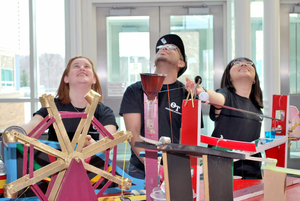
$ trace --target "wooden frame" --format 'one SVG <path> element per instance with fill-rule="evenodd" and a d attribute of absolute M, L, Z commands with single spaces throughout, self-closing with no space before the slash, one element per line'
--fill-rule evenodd
<path fill-rule="evenodd" d="M 48 116 L 34 129 L 26 136 L 14 130 L 4 132 L 4 138 L 6 143 L 19 142 L 24 144 L 23 163 L 23 177 L 11 182 L 4 186 L 5 192 L 5 196 L 13 198 L 18 191 L 28 186 L 32 189 L 40 200 L 65 200 L 66 197 L 72 197 L 72 200 L 81 200 L 89 197 L 89 200 L 97 200 L 97 197 L 101 196 L 112 182 L 117 183 L 121 189 L 129 189 L 132 183 L 132 179 L 124 179 L 116 174 L 116 144 L 129 140 L 132 136 L 131 132 L 125 131 L 118 132 L 112 135 L 104 128 L 100 122 L 95 119 L 93 115 L 99 102 L 100 95 L 92 90 L 84 97 L 89 103 L 84 113 L 59 112 L 56 107 L 54 101 L 54 97 L 50 95 L 43 95 L 40 99 L 43 107 L 47 108 Z M 37 140 L 42 133 L 47 129 L 51 123 L 56 131 L 61 151 L 53 148 Z M 34 161 L 34 149 L 41 151 L 57 159 L 46 166 L 34 171 L 33 165 Z M 67 118 L 74 118 L 82 117 L 71 143 L 62 122 L 62 117 Z M 87 133 L 91 124 L 93 124 L 104 138 L 97 142 L 85 148 L 83 146 Z M 104 151 L 106 152 L 104 171 L 85 162 L 85 160 L 94 155 Z M 91 186 L 89 180 L 85 174 L 77 174 L 76 170 L 84 172 L 86 170 L 102 176 L 94 186 Z M 53 175 L 46 194 L 43 193 L 36 183 L 47 177 Z M 60 189 L 66 189 L 67 186 L 72 186 L 78 188 L 75 181 L 87 182 L 79 191 L 65 191 Z M 110 149 L 114 149 L 112 172 L 110 173 L 106 171 L 108 166 L 109 152 Z M 108 181 L 97 194 L 91 193 L 101 182 L 105 177 Z M 27 164 L 28 149 L 30 151 L 29 158 L 29 164 Z M 29 172 L 27 175 L 27 165 L 29 165 Z"/>
<path fill-rule="evenodd" d="M 163 152 L 164 167 L 164 171 L 166 183 L 166 195 L 167 201 L 174 201 L 191 200 L 189 198 L 193 198 L 190 168 L 190 160 L 189 156 L 202 157 L 203 155 L 204 171 L 205 193 L 205 200 L 216 201 L 222 200 L 225 201 L 233 201 L 232 174 L 232 165 L 233 159 L 246 159 L 246 155 L 203 147 L 191 145 L 167 144 L 160 146 L 156 146 L 152 144 L 144 142 L 136 142 L 134 146 L 149 149 L 158 150 Z M 182 178 L 179 174 L 185 175 Z M 182 186 L 187 186 L 188 190 Z M 229 192 L 228 189 L 232 189 Z"/>

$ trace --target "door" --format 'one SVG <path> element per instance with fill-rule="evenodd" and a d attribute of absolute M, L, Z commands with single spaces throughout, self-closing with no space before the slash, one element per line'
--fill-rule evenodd
<path fill-rule="evenodd" d="M 285 4 L 280 6 L 280 14 L 281 18 L 280 27 L 280 41 L 281 41 L 280 45 L 281 53 L 280 51 L 281 59 L 280 57 L 281 87 L 281 94 L 290 94 L 290 105 L 295 107 L 300 111 L 300 13 L 296 13 L 296 11 L 300 12 L 300 7 L 292 4 Z M 288 151 L 288 167 L 291 168 L 299 169 L 300 165 L 300 141 L 292 141 Z M 295 126 L 295 129 L 291 132 L 296 133 L 296 132 L 300 133 L 300 129 L 297 125 L 299 120 L 295 119 L 290 123 L 290 127 Z"/>
<path fill-rule="evenodd" d="M 222 74 L 213 72 L 223 72 L 225 61 L 225 25 L 224 10 L 227 8 L 225 4 L 215 5 L 203 5 L 194 3 L 191 5 L 179 5 L 171 7 L 162 5 L 148 6 L 129 6 L 116 8 L 108 7 L 98 7 L 96 11 L 97 17 L 97 72 L 101 82 L 105 104 L 112 108 L 118 120 L 119 125 L 124 128 L 123 121 L 119 119 L 118 113 L 123 94 L 127 86 L 135 82 L 140 80 L 140 73 L 153 73 L 154 69 L 155 45 L 160 36 L 170 33 L 178 34 L 184 41 L 188 65 L 187 71 L 178 79 L 185 84 L 185 78 L 188 77 L 192 79 L 199 74 L 203 78 L 202 86 L 211 89 L 215 89 L 219 87 Z M 204 122 L 205 127 L 202 133 L 210 135 L 214 127 L 213 123 L 208 118 L 208 110 L 209 106 L 203 106 Z"/>

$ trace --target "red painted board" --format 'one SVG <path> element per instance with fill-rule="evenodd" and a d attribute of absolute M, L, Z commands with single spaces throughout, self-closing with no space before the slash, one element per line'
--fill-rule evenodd
<path fill-rule="evenodd" d="M 182 127 L 181 140 L 181 144 L 190 145 L 195 145 L 200 146 L 200 141 L 199 137 L 201 133 L 201 102 L 197 100 L 194 100 L 194 108 L 191 100 L 188 100 L 187 104 L 186 105 L 186 100 L 184 100 L 182 106 Z M 194 199 L 195 201 L 200 199 L 199 182 L 200 178 L 200 174 L 198 173 L 200 168 L 200 159 L 196 157 L 190 157 L 190 158 L 192 173 L 192 184 L 194 192 L 197 194 L 197 198 Z"/>
<path fill-rule="evenodd" d="M 274 118 L 279 118 L 277 117 L 276 117 L 276 113 L 280 112 L 284 118 L 283 117 L 283 121 L 278 121 L 272 120 L 272 128 L 277 128 L 279 125 L 282 128 L 281 133 L 276 133 L 276 135 L 287 135 L 287 128 L 289 101 L 289 96 L 287 95 L 273 95 L 272 116 Z M 266 155 L 266 157 L 271 158 L 277 159 L 277 163 L 276 166 L 281 167 L 287 167 L 287 143 L 283 144 L 265 151 Z"/>
<path fill-rule="evenodd" d="M 255 143 L 245 142 L 230 140 L 217 138 L 203 135 L 201 135 L 201 142 L 207 144 L 214 146 L 231 149 L 233 149 L 245 151 L 256 152 L 256 150 Z"/>
<path fill-rule="evenodd" d="M 233 182 L 233 191 L 235 191 L 246 188 L 256 185 L 263 183 L 263 180 L 261 179 L 234 179 Z"/>

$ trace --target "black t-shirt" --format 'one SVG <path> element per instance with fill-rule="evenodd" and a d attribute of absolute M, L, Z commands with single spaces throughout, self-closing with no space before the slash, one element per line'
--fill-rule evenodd
<path fill-rule="evenodd" d="M 170 103 L 169 107 L 168 92 L 168 85 L 163 85 L 161 90 L 158 94 L 158 118 L 159 134 L 159 138 L 162 136 L 170 137 L 173 143 L 179 143 L 180 137 L 181 120 L 182 102 L 186 98 L 187 92 L 184 87 L 184 86 L 179 80 L 174 83 L 169 85 Z M 141 113 L 141 128 L 140 135 L 145 136 L 144 127 L 144 95 L 141 82 L 139 81 L 129 86 L 126 90 L 123 97 L 119 113 L 121 116 L 126 113 Z M 143 170 L 144 166 L 139 160 L 135 154 L 132 149 L 130 163 Z M 171 112 L 172 124 L 172 128 L 173 136 L 171 135 L 170 110 Z"/>
<path fill-rule="evenodd" d="M 210 116 L 211 120 L 215 121 L 215 128 L 211 136 L 219 138 L 221 135 L 226 139 L 249 142 L 256 140 L 260 137 L 261 125 L 262 118 L 257 115 L 247 113 L 243 113 L 238 111 L 222 108 L 220 113 L 218 117 L 215 116 L 215 108 L 212 104 L 210 110 Z M 225 96 L 225 106 L 228 106 L 257 113 L 262 115 L 262 112 L 258 106 L 254 105 L 250 99 L 240 96 L 226 88 L 222 88 L 217 90 L 217 91 Z M 261 179 L 261 172 L 260 167 L 261 163 L 256 161 L 240 160 L 234 163 L 234 175 L 242 176 L 242 178 L 247 179 Z M 260 153 L 253 156 L 261 157 Z"/>
<path fill-rule="evenodd" d="M 215 128 L 211 136 L 219 138 L 223 134 L 224 139 L 236 140 L 241 141 L 250 142 L 260 138 L 261 124 L 262 119 L 259 116 L 228 109 L 224 108 L 221 109 L 221 112 L 218 117 L 215 117 L 215 107 L 212 105 L 210 108 L 210 116 L 211 120 L 215 121 Z M 217 91 L 225 96 L 225 106 L 228 106 L 257 113 L 262 115 L 262 113 L 259 107 L 254 105 L 250 99 L 240 96 L 233 92 L 229 90 L 224 88 L 225 89 L 218 89 Z"/>
<path fill-rule="evenodd" d="M 108 125 L 115 125 L 117 130 L 118 129 L 118 125 L 117 125 L 113 111 L 107 106 L 102 103 L 99 103 L 95 111 L 94 116 L 103 126 Z M 77 128 L 81 118 L 64 118 L 62 120 L 70 140 L 72 140 Z M 56 97 L 54 100 L 58 111 L 78 112 L 84 112 L 85 108 L 77 108 L 75 109 L 71 103 L 67 104 L 62 104 Z M 49 127 L 48 136 L 48 140 L 53 141 L 58 141 L 53 125 L 51 124 Z M 93 125 L 91 124 L 88 134 L 91 135 L 94 140 L 99 140 L 99 132 L 95 129 Z M 37 114 L 38 114 L 45 118 L 48 114 L 48 112 L 46 108 L 41 108 L 41 109 L 34 113 L 33 116 Z"/>

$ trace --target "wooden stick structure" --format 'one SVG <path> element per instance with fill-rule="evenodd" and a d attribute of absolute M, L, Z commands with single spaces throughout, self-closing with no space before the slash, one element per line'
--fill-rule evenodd
<path fill-rule="evenodd" d="M 109 184 L 113 182 L 117 184 L 124 189 L 129 189 L 132 183 L 131 179 L 125 179 L 115 174 L 115 166 L 111 173 L 91 165 L 85 162 L 86 159 L 100 152 L 106 151 L 108 155 L 110 149 L 114 148 L 114 158 L 116 158 L 116 145 L 131 139 L 132 133 L 128 131 L 121 131 L 112 135 L 95 119 L 93 115 L 98 104 L 100 95 L 91 90 L 86 96 L 86 100 L 89 102 L 71 143 L 62 121 L 62 115 L 72 116 L 72 113 L 60 113 L 56 107 L 53 96 L 49 95 L 43 95 L 40 99 L 42 106 L 47 108 L 49 116 L 37 126 L 40 128 L 36 128 L 26 136 L 14 130 L 4 133 L 4 139 L 6 143 L 18 142 L 24 144 L 23 173 L 24 176 L 4 186 L 5 197 L 12 198 L 16 196 L 17 192 L 29 185 L 41 200 L 64 200 L 68 197 L 76 201 L 82 200 L 85 195 L 87 200 L 96 200 L 104 191 L 109 185 L 104 186 L 96 196 L 94 188 L 91 184 L 86 174 L 82 174 L 85 170 L 100 175 L 101 179 L 106 178 Z M 52 122 L 61 148 L 61 152 L 37 140 L 41 133 L 47 129 L 48 122 Z M 57 158 L 57 160 L 33 172 L 33 148 Z M 85 148 L 83 146 L 86 137 L 91 123 L 101 130 L 100 134 L 106 136 L 99 141 Z M 45 196 L 36 184 L 36 183 L 51 175 L 52 178 Z M 26 174 L 27 164 L 27 155 L 28 147 L 30 147 L 30 151 L 29 174 Z M 77 175 L 76 170 L 81 171 L 81 173 Z M 77 190 L 77 185 L 82 187 Z M 73 189 L 71 192 L 69 186 Z M 80 181 L 81 183 L 75 182 Z M 80 135 L 80 140 L 78 141 Z M 107 159 L 109 158 L 107 154 Z"/>
<path fill-rule="evenodd" d="M 233 196 L 232 165 L 233 159 L 240 159 L 244 160 L 247 156 L 244 154 L 230 152 L 192 145 L 172 144 L 166 144 L 158 146 L 144 142 L 136 142 L 134 146 L 149 149 L 159 150 L 163 152 L 164 168 L 164 172 L 166 184 L 166 197 L 168 201 L 170 200 L 174 201 L 193 200 L 190 159 L 190 156 L 207 158 L 202 161 L 206 167 L 204 173 L 204 179 L 206 183 L 205 188 L 205 200 L 216 201 L 222 200 L 223 201 L 233 201 Z"/>
<path fill-rule="evenodd" d="M 278 167 L 276 166 L 277 160 L 275 159 L 269 159 L 272 161 L 265 164 L 267 165 L 263 167 L 264 171 L 264 176 L 263 181 L 264 179 L 264 200 L 267 201 L 285 201 L 286 199 L 286 176 L 287 174 L 300 175 L 300 170 L 288 168 Z"/>
<path fill-rule="evenodd" d="M 188 102 L 190 95 L 191 97 L 192 106 L 194 109 L 194 102 L 193 95 L 194 97 L 193 91 L 191 88 L 188 93 L 187 98 L 186 98 L 184 106 L 186 106 Z"/>

